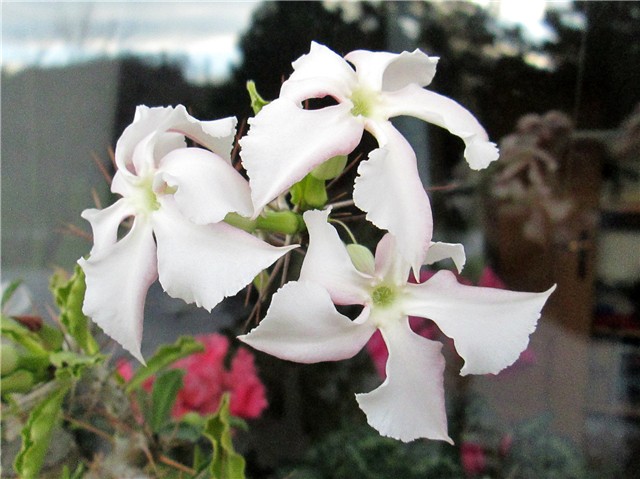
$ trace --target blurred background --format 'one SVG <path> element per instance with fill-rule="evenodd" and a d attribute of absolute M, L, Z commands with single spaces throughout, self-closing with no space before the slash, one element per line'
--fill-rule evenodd
<path fill-rule="evenodd" d="M 439 128 L 402 118 L 394 121 L 417 150 L 422 178 L 434 205 L 436 240 L 465 242 L 474 281 L 486 266 L 510 289 L 537 291 L 559 284 L 526 353 L 516 365 L 497 376 L 461 379 L 451 370 L 452 414 L 467 477 L 505 477 L 505 460 L 520 460 L 515 477 L 584 477 L 588 470 L 600 477 L 635 477 L 640 461 L 640 2 L 496 1 L 397 2 L 2 2 L 2 117 L 2 282 L 23 278 L 41 315 L 46 313 L 48 278 L 54 268 L 70 269 L 91 248 L 88 225 L 79 216 L 84 208 L 113 201 L 99 164 L 110 170 L 110 152 L 139 104 L 153 106 L 183 104 L 200 120 L 236 115 L 242 124 L 252 113 L 244 84 L 253 79 L 264 99 L 274 99 L 294 60 L 308 51 L 312 39 L 343 55 L 355 49 L 400 51 L 418 48 L 439 58 L 438 73 L 429 88 L 454 99 L 472 111 L 501 148 L 501 160 L 486 172 L 471 174 L 462 158 L 462 142 Z M 449 446 L 428 446 L 428 453 L 413 446 L 371 444 L 371 436 L 341 419 L 326 419 L 328 408 L 368 386 L 348 383 L 349 371 L 320 365 L 300 370 L 290 364 L 286 386 L 269 377 L 270 358 L 260 357 L 267 382 L 272 381 L 272 414 L 257 424 L 246 444 L 255 477 L 268 477 L 285 464 L 306 464 L 307 475 L 286 477 L 321 477 L 326 464 L 358 477 L 356 456 L 375 462 L 377 447 L 391 447 L 399 465 L 409 457 L 449 457 Z M 169 299 L 154 286 L 148 305 L 146 351 L 184 331 L 208 331 L 233 322 L 233 308 L 224 304 L 210 315 Z M 341 446 L 347 441 L 361 448 L 353 456 Z M 321 393 L 310 399 L 301 392 L 313 388 Z"/>

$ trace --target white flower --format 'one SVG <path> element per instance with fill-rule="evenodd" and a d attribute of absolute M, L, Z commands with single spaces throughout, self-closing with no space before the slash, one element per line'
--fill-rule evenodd
<path fill-rule="evenodd" d="M 422 284 L 412 284 L 407 281 L 411 265 L 398 254 L 393 237 L 387 233 L 378 245 L 375 256 L 368 262 L 358 258 L 359 270 L 355 268 L 335 229 L 327 223 L 328 211 L 308 211 L 304 216 L 310 235 L 310 246 L 302 267 L 299 281 L 286 284 L 274 296 L 266 317 L 255 329 L 239 338 L 255 348 L 286 360 L 307 363 L 350 358 L 362 348 L 376 329 L 380 329 L 389 351 L 385 382 L 374 391 L 355 396 L 370 425 L 383 434 L 406 442 L 420 437 L 450 441 L 447 431 L 443 383 L 444 358 L 441 353 L 441 344 L 421 337 L 410 330 L 408 315 L 431 318 L 443 333 L 453 339 L 456 349 L 465 362 L 460 374 L 496 373 L 513 363 L 527 346 L 529 337 L 534 330 L 543 305 L 555 287 L 543 293 L 526 293 L 463 285 L 458 283 L 453 272 L 441 271 Z M 434 243 L 432 261 L 452 256 L 460 269 L 463 261 L 459 245 Z M 354 321 L 339 313 L 333 304 L 360 304 L 364 309 Z"/>
<path fill-rule="evenodd" d="M 243 163 L 250 178 L 253 202 L 257 212 L 268 203 L 301 179 L 314 168 L 334 156 L 348 154 L 358 145 L 365 129 L 377 139 L 380 148 L 371 153 L 369 159 L 360 164 L 353 196 L 356 206 L 366 212 L 368 220 L 393 234 L 397 241 L 400 252 L 416 270 L 423 262 L 432 234 L 432 221 L 429 201 L 418 176 L 415 153 L 405 139 L 392 125 L 389 119 L 401 115 L 413 116 L 447 129 L 465 142 L 465 158 L 473 169 L 482 169 L 498 157 L 497 147 L 489 142 L 485 131 L 473 116 L 455 101 L 423 88 L 430 83 L 435 73 L 437 58 L 430 57 L 418 50 L 396 54 L 384 52 L 354 51 L 342 58 L 324 46 L 312 42 L 310 52 L 293 63 L 294 71 L 288 80 L 283 83 L 279 98 L 267 105 L 251 120 L 249 134 L 241 140 Z M 303 109 L 306 99 L 331 97 L 337 104 L 314 110 Z"/>
<path fill-rule="evenodd" d="M 264 269 L 292 248 L 276 248 L 245 232 L 222 222 L 228 212 L 236 212 L 247 217 L 253 214 L 248 183 L 230 164 L 230 155 L 236 123 L 234 117 L 203 123 L 190 116 L 183 106 L 172 108 L 149 108 L 142 106 L 137 108 L 134 122 L 126 128 L 116 146 L 115 157 L 117 169 L 110 189 L 123 197 L 104 210 L 86 209 L 81 216 L 91 223 L 94 241 L 89 257 L 78 261 L 85 273 L 87 287 L 83 309 L 102 329 L 140 361 L 144 363 L 140 349 L 142 337 L 144 303 L 149 286 L 158 278 L 167 293 L 210 310 L 225 297 L 236 294 Z M 118 239 L 118 229 L 126 218 L 133 218 L 131 228 L 124 237 Z M 207 148 L 187 147 L 186 138 Z"/>

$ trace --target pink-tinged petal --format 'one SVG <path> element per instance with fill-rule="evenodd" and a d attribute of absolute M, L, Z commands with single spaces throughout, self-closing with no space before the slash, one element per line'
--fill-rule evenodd
<path fill-rule="evenodd" d="M 346 60 L 354 64 L 360 84 L 365 85 L 373 90 L 392 91 L 398 90 L 410 84 L 416 84 L 420 86 L 426 86 L 431 82 L 436 72 L 438 57 L 430 57 L 421 51 L 417 49 L 412 52 L 405 51 L 399 54 L 384 52 L 375 52 L 363 50 L 353 51 L 345 56 Z"/>
<path fill-rule="evenodd" d="M 425 260 L 425 264 L 432 264 L 445 259 L 452 259 L 459 274 L 462 270 L 466 261 L 466 256 L 463 244 L 455 244 L 439 242 L 432 242 L 427 252 Z"/>
<path fill-rule="evenodd" d="M 172 197 L 162 198 L 162 207 L 152 214 L 153 227 L 156 238 L 158 254 L 158 267 L 160 283 L 169 295 L 211 310 L 225 297 L 233 296 L 253 280 L 255 276 L 297 245 L 279 248 L 272 246 L 249 234 L 225 223 L 198 225 L 186 219 L 179 211 Z"/>
<path fill-rule="evenodd" d="M 86 291 L 83 306 L 83 312 L 102 328 L 105 333 L 119 343 L 137 359 L 144 364 L 140 349 L 142 336 L 144 304 L 148 288 L 157 279 L 156 258 L 156 250 L 151 227 L 146 218 L 137 218 L 127 235 L 110 248 L 103 248 L 99 254 L 92 254 L 87 260 L 81 258 L 78 262 L 86 276 Z"/>
<path fill-rule="evenodd" d="M 256 215 L 267 204 L 300 180 L 315 167 L 332 157 L 349 153 L 359 144 L 363 131 L 363 124 L 350 114 L 350 104 L 337 105 L 315 110 L 303 110 L 291 100 L 281 98 L 265 106 L 255 118 L 249 119 L 250 131 L 241 141 L 243 163 L 249 175 Z"/>
<path fill-rule="evenodd" d="M 102 255 L 105 250 L 109 249 L 117 242 L 118 236 L 118 228 L 124 219 L 135 214 L 135 209 L 131 202 L 123 198 L 108 207 L 101 210 L 95 209 L 86 209 L 81 214 L 82 218 L 90 222 L 93 234 L 93 246 L 91 251 L 91 255 L 98 256 Z"/>
<path fill-rule="evenodd" d="M 283 83 L 279 97 L 284 97 L 299 103 L 308 98 L 319 98 L 329 95 L 340 101 L 345 100 L 356 85 L 357 79 L 354 71 L 344 59 L 324 45 L 312 41 L 309 53 L 298 58 L 292 65 L 294 70 L 288 80 Z"/>
<path fill-rule="evenodd" d="M 312 210 L 304 213 L 304 218 L 309 234 L 309 246 L 300 273 L 300 279 L 314 282 L 323 286 L 329 293 L 333 301 L 337 304 L 364 304 L 369 295 L 370 278 L 357 270 L 353 264 L 345 246 L 334 227 L 327 222 L 330 210 Z"/>
<path fill-rule="evenodd" d="M 171 152 L 163 158 L 160 167 L 160 176 L 169 186 L 177 188 L 174 197 L 181 212 L 192 221 L 198 224 L 216 223 L 222 221 L 228 212 L 235 212 L 248 217 L 252 216 L 253 210 L 248 182 L 227 162 L 212 152 L 199 148 L 183 148 Z"/>
<path fill-rule="evenodd" d="M 355 395 L 361 408 L 366 414 L 368 423 L 382 434 L 406 442 L 421 438 L 442 440 L 452 443 L 447 432 L 447 421 L 445 407 L 443 377 L 445 362 L 441 352 L 442 345 L 419 336 L 411 331 L 406 317 L 401 321 L 390 321 L 381 328 L 382 333 L 389 352 L 386 368 L 387 377 L 380 387 L 369 393 Z"/>
<path fill-rule="evenodd" d="M 420 180 L 417 168 L 415 154 L 405 139 L 389 124 L 387 131 L 386 145 L 371 152 L 368 160 L 360 163 L 352 197 L 356 206 L 367 213 L 366 218 L 375 225 L 390 232 L 396 239 L 399 252 L 417 272 L 424 262 L 432 235 L 433 221 L 429 199 Z"/>
<path fill-rule="evenodd" d="M 288 282 L 274 295 L 266 316 L 257 327 L 239 339 L 259 350 L 283 359 L 303 363 L 312 363 L 345 359 L 352 357 L 361 350 L 375 331 L 375 327 L 370 321 L 366 321 L 368 310 L 364 310 L 360 317 L 354 321 L 341 314 L 336 310 L 328 293 L 322 286 L 308 281 Z"/>
<path fill-rule="evenodd" d="M 464 155 L 470 167 L 475 170 L 483 169 L 498 158 L 498 150 L 495 144 L 489 141 L 484 129 L 470 112 L 452 99 L 424 89 L 412 84 L 407 86 L 401 90 L 384 94 L 384 110 L 388 118 L 400 115 L 406 115 L 413 116 L 446 129 L 463 140 L 465 144 Z"/>
<path fill-rule="evenodd" d="M 530 334 L 534 331 L 543 306 L 555 287 L 541 293 L 516 292 L 491 288 L 468 286 L 458 283 L 454 274 L 449 271 L 440 271 L 423 284 L 407 284 L 405 288 L 406 296 L 402 299 L 405 314 L 428 318 L 434 321 L 443 333 L 454 340 L 456 350 L 465 361 L 461 374 L 478 374 L 497 373 L 517 360 L 521 352 L 527 347 Z"/>

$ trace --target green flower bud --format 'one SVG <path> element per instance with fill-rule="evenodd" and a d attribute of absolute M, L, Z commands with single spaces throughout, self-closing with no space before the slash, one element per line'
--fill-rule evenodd
<path fill-rule="evenodd" d="M 34 377 L 32 373 L 26 370 L 20 369 L 10 374 L 2 377 L 2 394 L 13 393 L 25 393 L 30 391 L 34 384 Z"/>
<path fill-rule="evenodd" d="M 0 366 L 1 374 L 3 377 L 8 374 L 9 374 L 15 370 L 18 364 L 18 360 L 19 356 L 15 348 L 11 345 L 7 343 L 3 343 L 0 350 L 1 356 L 0 360 L 1 360 Z"/>
<path fill-rule="evenodd" d="M 268 212 L 256 219 L 256 227 L 261 230 L 286 234 L 291 235 L 295 234 L 303 230 L 305 226 L 301 216 L 291 211 L 277 211 L 273 212 Z"/>
<path fill-rule="evenodd" d="M 375 271 L 375 260 L 373 255 L 367 247 L 359 244 L 348 244 L 346 248 L 352 262 L 358 271 L 368 274 L 373 275 Z"/>

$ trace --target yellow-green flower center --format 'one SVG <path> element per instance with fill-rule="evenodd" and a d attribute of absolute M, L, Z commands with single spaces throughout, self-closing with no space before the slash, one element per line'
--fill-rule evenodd
<path fill-rule="evenodd" d="M 371 296 L 373 301 L 374 306 L 381 307 L 385 307 L 390 305 L 393 303 L 395 296 L 395 291 L 387 285 L 378 285 L 373 291 Z"/>
<path fill-rule="evenodd" d="M 371 116 L 373 105 L 374 107 L 375 99 L 374 93 L 365 89 L 361 88 L 354 90 L 350 98 L 350 99 L 354 106 L 351 110 L 351 113 L 355 116 L 360 116 L 367 117 Z"/>
<path fill-rule="evenodd" d="M 152 212 L 157 210 L 160 208 L 160 204 L 154 191 L 153 186 L 153 177 L 148 177 L 141 180 L 138 186 L 139 195 L 138 196 L 140 203 L 142 209 L 147 212 Z"/>

